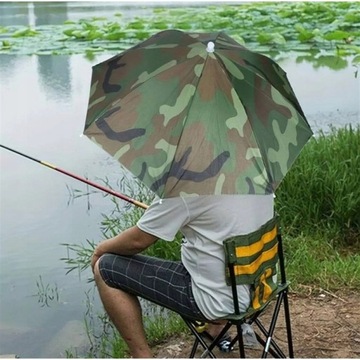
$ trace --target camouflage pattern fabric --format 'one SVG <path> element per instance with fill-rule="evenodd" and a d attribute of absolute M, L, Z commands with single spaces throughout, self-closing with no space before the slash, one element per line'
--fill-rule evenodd
<path fill-rule="evenodd" d="M 273 193 L 312 134 L 308 123 L 283 70 L 271 59 L 258 53 L 250 51 L 222 32 L 208 33 L 187 33 L 176 30 L 165 30 L 151 37 L 147 40 L 93 67 L 90 96 L 84 133 L 127 168 L 160 197 L 189 196 L 211 194 L 266 194 Z"/>

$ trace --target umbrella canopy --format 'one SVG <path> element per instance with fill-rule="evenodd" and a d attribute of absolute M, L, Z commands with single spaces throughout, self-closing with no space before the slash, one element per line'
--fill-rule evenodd
<path fill-rule="evenodd" d="M 84 133 L 127 168 L 151 189 L 161 197 L 216 194 L 266 194 L 273 193 L 312 134 L 311 130 L 284 71 L 271 59 L 244 47 L 223 32 L 205 33 L 186 33 L 176 30 L 165 30 L 151 37 L 147 40 L 93 67 L 90 96 Z"/>

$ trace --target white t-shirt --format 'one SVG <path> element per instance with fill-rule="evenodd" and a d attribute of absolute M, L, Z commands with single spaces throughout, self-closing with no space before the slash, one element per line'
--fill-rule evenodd
<path fill-rule="evenodd" d="M 274 205 L 273 194 L 268 195 L 219 195 L 169 198 L 156 201 L 149 207 L 137 224 L 140 229 L 166 241 L 172 241 L 179 230 L 184 235 L 184 239 L 181 250 L 181 256 L 182 262 L 192 277 L 192 289 L 196 303 L 203 314 L 209 320 L 218 319 L 234 312 L 233 305 L 231 287 L 226 285 L 225 276 L 223 241 L 230 237 L 251 232 L 255 230 L 273 217 Z M 245 311 L 249 305 L 249 286 L 239 284 L 238 289 L 240 310 Z"/>

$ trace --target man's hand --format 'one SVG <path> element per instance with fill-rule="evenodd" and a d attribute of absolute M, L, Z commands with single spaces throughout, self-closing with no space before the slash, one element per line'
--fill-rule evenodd
<path fill-rule="evenodd" d="M 103 253 L 100 249 L 100 247 L 101 243 L 97 245 L 95 249 L 91 259 L 91 264 L 92 270 L 94 273 L 94 267 L 96 263 L 103 254 Z"/>

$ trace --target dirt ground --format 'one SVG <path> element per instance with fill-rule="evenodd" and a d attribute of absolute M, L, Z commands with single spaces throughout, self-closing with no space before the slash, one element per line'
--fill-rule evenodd
<path fill-rule="evenodd" d="M 309 288 L 309 294 L 304 295 L 294 294 L 289 295 L 294 352 L 295 358 L 360 358 L 360 293 L 350 293 L 346 295 L 338 293 L 332 293 L 325 291 L 315 294 Z M 185 334 L 170 339 L 154 348 L 154 355 L 159 358 L 189 358 L 192 342 L 191 336 Z M 286 339 L 285 326 L 283 318 L 283 311 L 281 311 L 274 337 L 280 346 L 287 343 L 281 340 Z M 215 353 L 218 358 L 234 358 L 239 357 L 238 347 L 228 354 L 217 351 Z M 260 350 L 248 349 L 245 355 L 250 358 L 257 358 L 261 356 Z M 267 311 L 262 316 L 265 324 L 270 311 Z"/>

